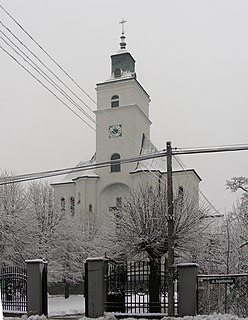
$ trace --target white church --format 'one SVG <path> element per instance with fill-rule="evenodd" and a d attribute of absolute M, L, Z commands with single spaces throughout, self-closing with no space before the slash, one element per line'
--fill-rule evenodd
<path fill-rule="evenodd" d="M 96 152 L 89 161 L 81 161 L 77 166 L 98 164 L 107 161 L 116 160 L 106 166 L 98 167 L 84 171 L 71 172 L 64 177 L 62 181 L 52 184 L 56 195 L 60 200 L 62 206 L 77 215 L 100 214 L 120 206 L 123 198 L 132 190 L 136 188 L 141 184 L 150 184 L 154 186 L 166 181 L 166 158 L 155 158 L 150 160 L 125 163 L 121 163 L 121 160 L 159 152 L 150 140 L 150 130 L 151 122 L 149 118 L 149 111 L 150 97 L 138 80 L 135 68 L 135 61 L 132 55 L 127 51 L 124 30 L 123 28 L 119 51 L 111 56 L 111 74 L 109 79 L 96 85 L 97 98 L 96 123 Z M 194 169 L 183 170 L 173 164 L 173 180 L 174 192 L 178 192 L 179 188 L 193 194 L 198 197 L 200 178 Z"/>

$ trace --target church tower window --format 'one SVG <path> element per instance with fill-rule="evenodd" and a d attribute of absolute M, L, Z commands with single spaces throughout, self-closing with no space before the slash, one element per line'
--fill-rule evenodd
<path fill-rule="evenodd" d="M 119 96 L 118 95 L 114 95 L 113 97 L 112 95 L 111 102 L 111 108 L 118 107 L 119 107 Z"/>
<path fill-rule="evenodd" d="M 72 215 L 76 214 L 75 213 L 75 199 L 76 198 L 72 197 L 70 199 L 70 210 Z"/>
<path fill-rule="evenodd" d="M 111 166 L 111 172 L 120 172 L 121 170 L 121 166 L 120 162 L 114 162 L 116 163 L 112 163 Z M 120 159 L 120 154 L 116 153 L 111 156 L 111 160 L 116 160 Z"/>

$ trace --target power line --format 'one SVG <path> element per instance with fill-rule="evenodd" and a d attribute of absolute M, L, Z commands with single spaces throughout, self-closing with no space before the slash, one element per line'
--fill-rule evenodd
<path fill-rule="evenodd" d="M 49 58 L 68 76 L 70 80 L 72 80 L 74 84 L 75 84 L 88 96 L 92 102 L 93 101 L 97 106 L 97 104 L 83 88 L 76 83 L 74 79 L 57 63 L 42 47 L 26 30 L 22 27 L 20 23 L 18 23 L 16 19 L 13 18 L 7 10 L 3 8 L 4 7 L 0 5 L 0 6 L 5 12 L 28 36 Z M 103 113 L 110 119 L 111 119 L 115 122 L 109 115 L 107 115 L 104 109 L 102 109 Z M 136 143 L 134 139 L 126 132 L 125 132 L 130 139 Z M 83 102 L 89 109 L 93 112 L 91 108 L 88 107 L 88 105 Z M 18 37 L 15 38 L 21 43 L 22 43 L 18 38 Z M 102 128 L 100 129 L 104 132 L 106 131 Z M 11 33 L 12 33 L 8 28 L 6 29 Z M 32 53 L 38 60 L 40 59 L 38 58 Z M 53 72 L 50 70 L 49 68 L 50 72 Z M 155 169 L 152 165 L 151 167 L 152 167 Z M 84 112 L 83 112 L 84 114 L 86 113 Z M 145 165 L 144 165 L 145 167 L 147 166 Z M 25 45 L 24 46 L 27 48 Z"/>
<path fill-rule="evenodd" d="M 52 78 L 45 73 L 41 68 L 16 45 L 4 32 L 0 30 L 0 31 L 13 45 L 13 46 L 9 44 L 4 38 L 0 37 L 5 43 L 7 45 L 19 56 L 29 65 L 40 75 L 51 85 L 57 90 L 68 100 L 91 121 L 95 124 L 95 120 L 76 103 L 60 86 L 54 82 Z M 19 53 L 15 48 L 17 48 L 22 54 Z M 24 54 L 26 58 L 23 57 Z"/>
<path fill-rule="evenodd" d="M 39 79 L 29 70 L 21 63 L 11 54 L 4 48 L 0 45 L 0 48 L 8 55 L 17 63 L 27 72 L 37 81 L 46 89 L 58 100 L 63 104 L 72 112 L 79 118 L 88 126 L 95 131 L 95 128 L 93 127 L 88 123 L 78 114 L 67 104 L 60 98 L 50 89 Z"/>
<path fill-rule="evenodd" d="M 92 113 L 93 111 L 83 100 L 68 87 L 51 69 L 35 54 L 14 34 L 2 21 L 0 21 L 1 25 L 19 42 L 23 47 L 43 65 L 54 77 L 70 91 L 79 101 L 83 103 L 85 107 L 87 107 Z M 1 32 L 3 33 L 2 30 Z"/>
<path fill-rule="evenodd" d="M 18 26 L 28 35 L 28 36 L 51 60 L 72 80 L 92 101 L 96 104 L 96 103 L 86 92 L 82 87 L 78 85 L 62 67 L 50 56 L 36 40 L 19 24 L 9 13 L 6 9 L 5 10 L 1 4 L 0 7 Z M 203 150 L 196 150 L 195 148 L 193 153 L 193 149 L 185 150 L 184 151 L 180 150 L 176 150 L 172 151 L 172 154 L 183 154 L 200 153 L 217 152 L 232 151 L 236 151 L 238 150 L 234 148 L 232 150 L 228 149 L 222 148 L 222 150 L 211 150 L 207 149 Z M 51 93 L 57 97 L 52 91 L 48 89 Z M 245 148 L 241 148 L 243 149 L 237 149 L 239 150 L 248 150 Z M 83 120 L 87 125 L 88 125 L 94 130 L 90 125 Z M 73 111 L 74 113 L 82 119 L 78 114 Z M 40 60 L 35 54 L 34 56 L 40 61 Z M 59 99 L 61 102 L 65 104 L 61 99 Z M 17 38 L 20 43 L 22 43 L 18 38 Z M 29 49 L 27 50 L 33 54 Z M 12 33 L 8 28 L 7 30 Z M 70 107 L 68 108 L 72 111 Z M 61 80 L 58 77 L 59 81 Z M 28 70 L 24 68 L 26 71 Z M 50 70 L 49 68 L 50 72 L 53 72 Z M 54 85 L 58 86 L 57 84 Z"/>
<path fill-rule="evenodd" d="M 64 74 L 66 74 L 73 83 L 76 84 L 77 87 L 81 89 L 88 98 L 96 104 L 96 103 L 88 93 L 65 71 L 65 69 L 60 66 L 45 49 L 31 36 L 17 20 L 1 5 L 0 4 L 0 8 L 16 23 L 31 40 L 47 55 L 59 68 Z"/>
<path fill-rule="evenodd" d="M 210 148 L 202 147 L 197 147 L 188 149 L 182 148 L 175 148 L 172 150 L 172 154 L 175 155 L 184 155 L 191 154 L 210 153 L 231 152 L 232 151 L 247 151 L 248 149 L 248 144 L 243 144 L 241 145 L 231 145 L 223 147 L 218 146 L 214 147 L 208 147 Z"/>
<path fill-rule="evenodd" d="M 122 164 L 134 162 L 143 161 L 156 158 L 164 157 L 168 154 L 165 150 L 161 150 L 156 153 L 153 153 L 136 157 L 132 157 L 124 159 L 111 160 L 79 166 L 53 170 L 34 173 L 11 177 L 9 182 L 5 181 L 4 183 L 0 183 L 0 185 L 19 182 L 24 182 L 36 179 L 46 178 L 54 176 L 63 175 L 69 173 L 85 171 L 92 169 L 101 168 L 106 167 L 112 164 L 118 163 L 122 163 Z M 225 152 L 231 151 L 248 151 L 248 145 L 242 147 L 242 150 L 238 147 L 233 147 L 225 148 Z M 215 150 L 220 149 L 218 146 L 212 149 L 208 149 L 208 152 L 218 152 L 218 151 Z M 198 147 L 194 149 L 197 150 L 200 154 L 200 150 L 204 150 L 204 154 L 207 149 L 202 147 Z M 185 154 L 184 152 L 185 150 L 186 154 L 190 154 L 188 150 L 181 149 L 179 154 Z M 177 147 L 172 150 L 173 155 L 177 154 Z M 220 150 L 219 152 L 224 152 L 224 150 Z M 147 170 L 141 170 L 144 172 Z M 158 170 L 152 170 L 155 171 L 160 171 Z M 195 152 L 190 153 L 194 154 Z"/>
<path fill-rule="evenodd" d="M 35 65 L 35 67 L 31 64 L 18 52 L 8 43 L 1 36 L 1 38 L 11 49 L 15 51 L 15 53 L 22 57 L 23 60 L 27 63 L 47 81 L 57 90 L 72 103 L 92 121 L 95 123 L 95 120 L 90 117 L 87 112 L 86 112 L 77 104 L 76 104 L 74 100 L 66 94 L 64 90 L 53 81 L 38 65 L 29 57 L 10 39 L 9 38 L 5 33 L 1 31 L 2 34 L 29 60 Z M 32 53 L 35 58 L 36 58 L 44 65 L 42 61 L 27 48 L 19 38 L 14 35 L 14 33 L 1 22 L 2 25 L 23 45 L 28 51 Z M 97 125 L 104 133 L 105 131 L 101 126 Z M 127 132 L 128 137 L 132 140 L 134 140 L 133 138 L 128 135 L 128 133 Z M 60 81 L 61 82 L 67 87 L 64 83 L 63 81 L 62 81 L 57 77 Z M 106 116 L 106 113 L 103 108 L 102 110 L 105 114 Z M 86 107 L 88 105 L 87 104 L 83 102 Z M 47 69 L 54 74 L 49 68 Z M 112 119 L 112 118 L 108 116 L 108 118 Z M 76 96 L 82 101 L 77 95 Z M 152 171 L 150 171 L 152 174 L 153 175 Z M 93 112 L 90 108 L 89 109 Z"/>
<path fill-rule="evenodd" d="M 70 173 L 87 171 L 87 170 L 107 167 L 112 164 L 119 163 L 123 164 L 135 162 L 148 160 L 154 158 L 162 157 L 166 155 L 166 152 L 160 152 L 157 154 L 150 154 L 136 157 L 132 157 L 124 159 L 110 160 L 97 163 L 94 163 L 80 166 L 54 170 L 35 173 L 28 174 L 24 175 L 10 177 L 9 181 L 7 181 L 6 182 L 6 178 L 2 179 L 0 179 L 0 185 L 2 185 L 21 182 L 25 182 L 33 180 L 41 179 L 46 178 L 50 178 L 50 177 L 62 175 Z M 4 182 L 1 182 L 1 180 L 5 180 Z"/>

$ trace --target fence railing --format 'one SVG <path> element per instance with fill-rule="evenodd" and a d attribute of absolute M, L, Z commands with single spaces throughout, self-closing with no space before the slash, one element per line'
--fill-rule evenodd
<path fill-rule="evenodd" d="M 200 314 L 223 313 L 229 313 L 244 317 L 248 317 L 248 274 L 230 274 L 226 275 L 198 275 L 198 313 Z"/>
<path fill-rule="evenodd" d="M 3 267 L 0 272 L 0 281 L 1 295 L 3 311 L 5 313 L 27 313 L 27 272 L 26 268 L 14 267 Z"/>
<path fill-rule="evenodd" d="M 106 311 L 126 313 L 157 313 L 168 314 L 168 304 L 166 280 L 165 265 L 164 263 L 153 264 L 146 261 L 139 261 L 137 262 L 129 262 L 124 264 L 108 263 L 108 273 L 106 277 L 107 291 Z M 175 300 L 174 302 L 175 314 L 178 314 L 178 310 L 177 292 L 175 292 Z M 175 279 L 175 291 L 177 291 L 177 279 Z"/>

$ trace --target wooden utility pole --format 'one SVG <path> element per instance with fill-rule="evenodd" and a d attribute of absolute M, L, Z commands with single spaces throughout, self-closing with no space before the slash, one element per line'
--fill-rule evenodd
<path fill-rule="evenodd" d="M 174 315 L 174 228 L 173 205 L 173 196 L 172 173 L 172 157 L 171 142 L 166 142 L 167 160 L 167 196 L 168 218 L 168 247 L 167 270 L 167 277 L 168 299 L 168 316 L 173 317 Z"/>

